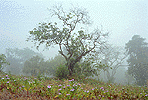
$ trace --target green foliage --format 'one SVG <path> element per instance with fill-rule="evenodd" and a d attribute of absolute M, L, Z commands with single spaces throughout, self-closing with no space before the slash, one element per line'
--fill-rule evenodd
<path fill-rule="evenodd" d="M 52 74 L 54 74 L 58 66 L 62 65 L 60 64 L 65 64 L 66 62 L 64 58 L 60 55 L 56 55 L 55 57 L 50 59 L 46 61 L 47 65 L 47 70 Z"/>
<path fill-rule="evenodd" d="M 4 64 L 6 64 L 10 65 L 9 62 L 6 61 L 6 56 L 3 54 L 1 54 L 0 57 L 0 70 L 1 72 L 4 66 Z"/>
<path fill-rule="evenodd" d="M 92 68 L 91 65 L 91 63 L 89 62 L 84 61 L 80 61 L 80 62 L 75 64 L 73 75 L 73 76 L 80 77 L 86 77 L 93 76 L 95 74 L 96 76 L 96 72 L 97 70 Z M 58 55 L 53 58 L 49 60 L 48 61 L 49 64 L 48 69 L 50 69 L 50 72 L 55 76 L 57 75 L 53 74 L 57 72 L 57 69 L 59 69 L 59 66 L 64 65 L 66 62 L 64 58 L 60 55 Z"/>
<path fill-rule="evenodd" d="M 84 78 L 88 77 L 93 76 L 95 75 L 98 76 L 97 69 L 94 69 L 92 66 L 91 62 L 82 61 L 78 63 L 75 65 L 74 71 L 74 75 L 78 77 L 86 77 Z"/>
<path fill-rule="evenodd" d="M 62 64 L 58 66 L 55 72 L 55 76 L 60 79 L 67 79 L 68 77 L 68 72 L 69 74 L 67 67 L 63 64 Z"/>
<path fill-rule="evenodd" d="M 138 35 L 134 35 L 132 38 L 132 40 L 130 40 L 127 44 L 126 42 L 126 47 L 125 47 L 129 56 L 128 60 L 127 61 L 130 67 L 128 69 L 128 74 L 132 75 L 136 80 L 137 85 L 142 85 L 146 84 L 146 82 L 148 78 L 148 72 L 147 74 L 148 68 L 148 54 L 147 56 L 148 52 L 148 43 L 144 42 L 145 40 L 146 39 L 142 38 Z"/>

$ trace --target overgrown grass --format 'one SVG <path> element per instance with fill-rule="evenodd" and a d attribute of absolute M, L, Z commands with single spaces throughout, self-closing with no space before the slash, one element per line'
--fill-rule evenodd
<path fill-rule="evenodd" d="M 68 80 L 60 80 L 49 78 L 51 79 L 46 79 L 44 78 L 40 79 L 40 80 L 34 77 L 17 76 L 13 75 L 3 74 L 1 72 L 0 77 L 0 99 L 5 100 L 13 99 L 18 100 L 50 100 L 57 100 L 55 99 L 60 100 L 69 100 L 67 99 L 76 100 L 105 100 L 103 99 L 112 100 L 137 100 L 135 99 L 142 100 L 148 100 L 148 87 L 135 87 L 130 85 L 128 86 L 119 85 L 106 83 L 102 82 L 92 79 L 82 79 L 74 78 L 74 77 Z"/>

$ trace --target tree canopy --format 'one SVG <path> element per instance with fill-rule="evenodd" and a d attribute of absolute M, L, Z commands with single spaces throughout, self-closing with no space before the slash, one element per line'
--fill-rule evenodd
<path fill-rule="evenodd" d="M 57 18 L 57 21 L 55 22 L 51 22 L 47 23 L 43 22 L 44 23 L 39 23 L 39 26 L 31 31 L 30 30 L 30 35 L 28 39 L 26 41 L 31 40 L 37 44 L 37 49 L 41 44 L 45 44 L 47 48 L 53 45 L 58 45 L 59 47 L 59 53 L 64 57 L 66 61 L 66 65 L 68 68 L 69 72 L 69 76 L 71 76 L 73 74 L 73 70 L 75 66 L 76 63 L 80 61 L 83 57 L 90 53 L 95 52 L 95 50 L 100 48 L 100 47 L 105 45 L 106 40 L 105 40 L 108 35 L 108 32 L 104 33 L 100 30 L 98 28 L 94 29 L 90 34 L 88 31 L 84 30 L 84 27 L 82 27 L 88 25 L 92 24 L 91 23 L 88 13 L 85 9 L 75 7 L 69 10 L 64 11 L 64 8 L 61 6 L 56 6 L 52 9 L 50 9 L 51 14 L 52 18 L 53 16 Z M 67 52 L 66 55 L 63 51 L 63 46 L 66 50 Z M 80 25 L 83 26 L 80 28 Z"/>

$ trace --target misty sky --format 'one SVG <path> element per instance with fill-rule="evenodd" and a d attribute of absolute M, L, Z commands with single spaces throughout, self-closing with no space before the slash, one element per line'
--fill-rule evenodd
<path fill-rule="evenodd" d="M 29 31 L 34 30 L 32 29 L 39 25 L 37 24 L 44 21 L 45 22 L 49 20 L 49 16 L 50 12 L 47 8 L 51 8 L 52 6 L 57 4 L 60 3 L 64 5 L 62 6 L 70 9 L 71 5 L 78 6 L 86 8 L 93 22 L 93 26 L 94 28 L 99 27 L 102 25 L 104 30 L 106 30 L 110 32 L 109 40 L 111 44 L 123 46 L 131 39 L 133 35 L 137 34 L 147 39 L 147 43 L 148 41 L 148 1 L 146 0 L 112 0 L 114 1 L 108 0 L 96 0 L 91 1 L 83 0 L 77 0 L 71 1 L 65 0 L 61 1 L 47 0 L 0 0 L 0 53 L 4 53 L 5 52 L 5 48 L 12 47 L 16 47 L 20 49 L 26 47 L 33 48 L 34 51 L 37 51 L 34 46 L 34 43 L 28 42 L 25 41 L 29 35 Z M 42 51 L 42 47 L 39 52 L 41 52 L 48 57 L 53 57 L 57 53 L 55 49 L 53 48 L 49 50 Z"/>

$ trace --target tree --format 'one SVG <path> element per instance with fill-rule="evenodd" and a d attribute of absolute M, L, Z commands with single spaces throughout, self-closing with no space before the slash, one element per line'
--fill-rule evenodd
<path fill-rule="evenodd" d="M 16 74 L 17 75 L 21 74 L 21 71 L 23 67 L 25 61 L 29 59 L 33 56 L 35 55 L 39 55 L 42 56 L 42 54 L 37 53 L 33 51 L 28 48 L 21 49 L 15 48 L 6 48 L 6 54 L 5 52 L 8 61 L 10 64 L 11 65 L 6 67 L 6 71 L 9 72 L 10 70 L 11 74 Z"/>
<path fill-rule="evenodd" d="M 3 54 L 1 54 L 0 57 L 0 73 L 4 67 L 5 64 L 10 65 L 8 61 L 6 60 L 6 56 Z"/>
<path fill-rule="evenodd" d="M 148 52 L 148 43 L 145 42 L 145 38 L 141 38 L 140 35 L 135 35 L 131 38 L 133 39 L 128 41 L 130 42 L 126 43 L 126 47 L 125 47 L 127 52 L 129 56 L 128 60 L 127 61 L 130 67 L 128 69 L 128 74 L 132 75 L 136 80 L 137 85 L 142 85 L 146 84 L 146 79 L 148 79 L 148 72 L 147 74 L 148 68 L 148 54 L 147 56 Z"/>
<path fill-rule="evenodd" d="M 59 54 L 63 56 L 64 57 L 66 61 L 66 65 L 68 68 L 69 72 L 69 76 L 73 76 L 72 75 L 74 71 L 75 64 L 81 60 L 82 58 L 88 54 L 90 54 L 93 52 L 95 52 L 95 49 L 99 48 L 99 47 L 104 45 L 106 41 L 105 40 L 108 34 L 108 32 L 106 33 L 104 33 L 98 29 L 98 28 L 93 31 L 90 33 L 89 33 L 83 29 L 85 28 L 83 27 L 80 28 L 80 25 L 86 26 L 91 24 L 91 22 L 89 18 L 88 13 L 85 9 L 82 9 L 74 7 L 75 8 L 68 10 L 70 11 L 65 12 L 62 6 L 55 6 L 54 9 L 50 9 L 50 10 L 52 13 L 52 17 L 55 16 L 59 21 L 52 23 L 54 22 L 46 23 L 39 23 L 39 24 L 38 28 L 34 28 L 33 31 L 30 31 L 30 35 L 27 41 L 31 40 L 37 44 L 38 42 L 37 48 L 37 50 L 39 46 L 44 43 L 46 44 L 46 47 L 49 47 L 53 45 L 58 45 L 59 47 Z M 68 54 L 65 54 L 62 48 L 64 47 L 65 48 Z M 76 30 L 80 29 L 79 30 L 79 31 Z"/>
<path fill-rule="evenodd" d="M 129 72 L 127 70 L 125 73 L 125 78 L 127 82 L 127 83 L 129 86 L 131 82 L 132 84 L 136 81 L 134 81 L 134 77 L 127 73 Z"/>
<path fill-rule="evenodd" d="M 45 73 L 46 69 L 44 65 L 45 65 L 45 63 L 44 59 L 37 55 L 38 56 L 33 56 L 32 58 L 25 61 L 24 66 L 22 72 L 26 74 L 31 74 L 33 76 L 38 76 L 39 74 L 43 75 Z"/>
<path fill-rule="evenodd" d="M 109 82 L 114 82 L 115 78 L 116 77 L 114 77 L 118 68 L 122 66 L 122 64 L 125 60 L 126 57 L 124 48 L 118 46 L 114 46 L 110 44 L 108 44 L 107 43 L 106 48 L 102 48 L 99 50 L 96 51 L 100 53 L 100 55 L 93 55 L 93 57 L 92 60 L 94 61 L 93 59 L 95 59 L 95 62 L 94 64 L 97 65 L 103 65 L 101 66 L 100 67 L 104 72 L 104 78 L 105 76 L 105 72 L 106 74 L 108 83 Z"/>

